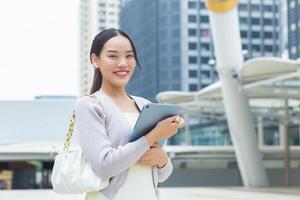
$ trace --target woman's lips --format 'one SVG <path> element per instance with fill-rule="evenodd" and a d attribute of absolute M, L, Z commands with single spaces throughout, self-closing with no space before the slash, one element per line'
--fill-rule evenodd
<path fill-rule="evenodd" d="M 117 72 L 112 72 L 115 74 L 120 77 L 126 77 L 128 75 L 129 71 L 115 71 Z"/>

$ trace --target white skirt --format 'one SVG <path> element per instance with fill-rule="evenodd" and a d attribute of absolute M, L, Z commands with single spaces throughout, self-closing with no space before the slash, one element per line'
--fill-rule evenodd
<path fill-rule="evenodd" d="M 154 186 L 152 174 L 152 170 L 150 166 L 134 165 L 133 166 L 129 168 L 128 174 L 125 182 L 116 195 L 114 199 L 115 200 L 141 200 L 139 199 L 148 200 L 157 200 L 157 199 Z M 110 200 L 100 192 L 90 192 L 85 195 L 85 200 Z M 143 195 L 142 199 L 140 195 L 141 194 Z"/>

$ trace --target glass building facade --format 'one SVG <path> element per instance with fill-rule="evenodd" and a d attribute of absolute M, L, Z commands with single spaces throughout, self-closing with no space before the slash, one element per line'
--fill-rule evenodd
<path fill-rule="evenodd" d="M 205 6 L 204 0 L 155 0 L 151 1 L 141 0 L 129 0 L 124 2 L 121 12 L 120 21 L 120 27 L 130 35 L 133 39 L 138 51 L 139 60 L 141 64 L 141 70 L 137 69 L 133 79 L 128 86 L 128 90 L 132 93 L 138 95 L 143 96 L 155 102 L 155 96 L 158 92 L 171 90 L 192 91 L 196 91 L 218 80 L 218 75 L 215 68 L 214 51 L 210 28 L 208 12 Z M 246 59 L 254 57 L 265 56 L 281 56 L 282 50 L 282 40 L 281 36 L 282 29 L 280 0 L 241 0 L 239 3 L 239 15 L 242 46 Z"/>
<path fill-rule="evenodd" d="M 300 58 L 300 0 L 288 0 L 288 6 L 287 4 L 288 14 L 288 41 L 289 57 L 292 59 L 296 59 Z"/>

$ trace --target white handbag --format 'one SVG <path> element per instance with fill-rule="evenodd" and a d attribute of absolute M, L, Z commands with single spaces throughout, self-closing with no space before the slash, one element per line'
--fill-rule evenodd
<path fill-rule="evenodd" d="M 64 147 L 62 151 L 56 155 L 52 172 L 51 180 L 54 191 L 58 193 L 65 194 L 76 194 L 102 190 L 109 185 L 109 180 L 104 180 L 95 174 L 91 166 L 87 161 L 81 149 L 75 150 L 73 151 L 69 150 L 70 141 L 75 123 L 75 113 L 73 110 L 73 113 Z M 100 103 L 95 96 L 89 95 L 94 98 Z M 106 118 L 105 123 L 106 125 Z"/>

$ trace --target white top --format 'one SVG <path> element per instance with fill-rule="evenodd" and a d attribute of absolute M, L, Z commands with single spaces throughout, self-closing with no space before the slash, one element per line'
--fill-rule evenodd
<path fill-rule="evenodd" d="M 125 115 L 129 123 L 131 128 L 133 129 L 136 122 L 138 118 L 140 113 L 134 113 L 124 112 L 123 114 Z"/>

